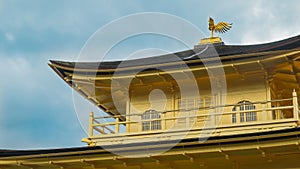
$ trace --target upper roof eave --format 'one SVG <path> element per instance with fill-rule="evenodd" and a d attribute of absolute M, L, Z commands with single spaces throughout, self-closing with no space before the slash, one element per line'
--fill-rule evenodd
<path fill-rule="evenodd" d="M 116 61 L 94 62 L 76 62 L 60 61 L 50 60 L 50 65 L 54 65 L 55 67 L 59 67 L 63 69 L 69 70 L 73 70 L 75 68 L 78 70 L 84 69 L 87 70 L 96 70 L 94 69 L 100 70 L 107 71 L 115 69 L 122 63 L 123 65 L 127 65 L 131 67 L 143 65 L 143 66 L 147 65 L 156 64 L 162 64 L 167 61 L 172 60 L 170 61 L 175 61 L 179 59 L 186 62 L 193 60 L 199 60 L 199 58 L 209 58 L 209 54 L 213 53 L 217 54 L 221 58 L 228 58 L 225 56 L 235 56 L 235 59 L 239 59 L 243 55 L 255 54 L 267 52 L 273 52 L 285 50 L 292 50 L 300 47 L 300 35 L 278 41 L 268 43 L 252 45 L 223 45 L 215 46 L 211 44 L 209 45 L 201 45 L 194 49 L 163 55 L 145 58 L 123 61 Z M 196 52 L 201 51 L 206 48 L 210 50 L 207 54 L 202 52 L 200 56 Z M 172 59 L 175 55 L 178 59 Z"/>

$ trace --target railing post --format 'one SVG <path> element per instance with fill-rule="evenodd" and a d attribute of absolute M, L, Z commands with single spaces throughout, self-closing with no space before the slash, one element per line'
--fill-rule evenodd
<path fill-rule="evenodd" d="M 89 119 L 89 130 L 88 137 L 92 137 L 93 135 L 93 128 L 94 114 L 93 112 L 90 112 Z"/>
<path fill-rule="evenodd" d="M 266 104 L 268 103 L 264 103 L 260 105 L 262 105 L 262 121 L 266 121 L 269 120 L 268 116 L 268 112 L 266 111 L 267 105 Z"/>
<path fill-rule="evenodd" d="M 119 117 L 116 117 L 115 122 L 115 131 L 117 135 L 119 132 Z"/>
<path fill-rule="evenodd" d="M 297 94 L 294 88 L 293 92 L 292 96 L 293 94 L 293 104 L 294 110 L 293 108 L 294 119 L 299 120 L 298 112 L 299 110 L 297 96 Z"/>

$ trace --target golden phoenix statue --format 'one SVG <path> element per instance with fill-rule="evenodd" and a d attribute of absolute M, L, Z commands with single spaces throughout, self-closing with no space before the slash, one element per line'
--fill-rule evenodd
<path fill-rule="evenodd" d="M 219 23 L 215 25 L 214 23 L 214 19 L 210 17 L 209 18 L 208 23 L 209 21 L 209 26 L 208 28 L 211 32 L 211 38 L 213 38 L 213 32 L 224 33 L 228 31 L 232 27 L 232 23 L 230 24 L 226 22 L 219 22 Z"/>

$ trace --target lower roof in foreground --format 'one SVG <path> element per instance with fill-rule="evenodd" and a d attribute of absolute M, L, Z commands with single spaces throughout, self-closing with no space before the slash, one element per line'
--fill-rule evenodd
<path fill-rule="evenodd" d="M 59 149 L 31 150 L 0 150 L 0 168 L 94 168 L 151 168 L 155 167 L 166 168 L 220 168 L 218 167 L 227 168 L 292 168 L 300 166 L 299 157 L 300 159 L 300 139 L 299 141 L 300 128 L 291 128 L 275 131 L 271 131 L 252 134 L 245 134 L 217 137 L 212 137 L 204 142 L 198 139 L 185 139 L 180 141 L 173 147 L 174 141 L 164 141 L 148 143 L 138 143 L 123 145 L 122 144 L 103 147 L 86 147 Z"/>

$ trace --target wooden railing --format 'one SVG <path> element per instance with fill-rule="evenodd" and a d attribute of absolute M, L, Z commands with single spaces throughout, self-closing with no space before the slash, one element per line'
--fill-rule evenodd
<path fill-rule="evenodd" d="M 159 112 L 161 118 L 157 119 L 149 119 L 141 120 L 141 116 L 141 114 L 120 115 L 95 117 L 93 112 L 90 113 L 89 132 L 88 137 L 90 138 L 101 135 L 118 135 L 122 133 L 127 134 L 132 132 L 125 127 L 135 126 L 140 129 L 134 133 L 141 132 L 139 133 L 148 132 L 149 133 L 154 131 L 142 131 L 141 126 L 146 122 L 160 121 L 163 124 L 170 124 L 168 125 L 162 125 L 160 131 L 168 130 L 172 127 L 179 125 L 178 121 L 194 121 L 193 125 L 185 126 L 191 129 L 199 129 L 203 128 L 202 122 L 211 122 L 219 128 L 230 127 L 236 128 L 247 125 L 262 125 L 272 123 L 278 123 L 289 120 L 295 121 L 299 121 L 299 110 L 297 96 L 295 90 L 292 94 L 292 98 L 250 103 L 255 106 L 255 109 L 247 110 L 232 110 L 233 107 L 241 106 L 241 104 L 233 104 L 217 106 L 203 107 L 199 107 L 188 109 L 182 109 Z M 252 121 L 246 121 L 241 122 L 237 120 L 244 112 L 244 116 L 251 112 L 256 112 L 256 119 Z M 180 113 L 184 115 L 170 117 L 168 115 L 174 112 L 178 114 Z M 232 122 L 233 114 L 236 118 L 236 122 Z M 140 120 L 133 120 L 131 119 L 140 119 Z M 126 119 L 122 121 L 121 119 Z"/>

